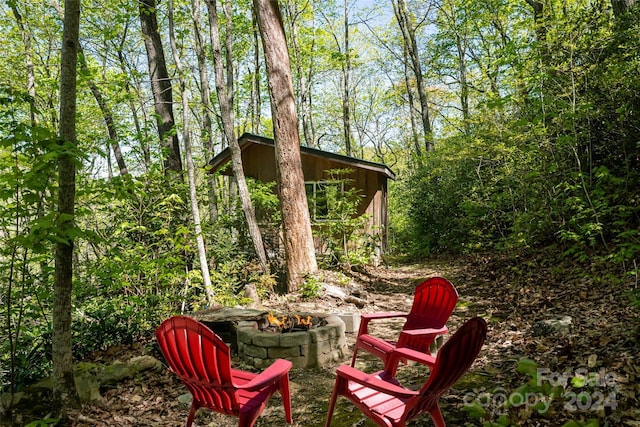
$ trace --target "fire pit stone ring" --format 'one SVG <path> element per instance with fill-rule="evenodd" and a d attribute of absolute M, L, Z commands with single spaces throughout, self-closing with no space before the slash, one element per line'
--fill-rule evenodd
<path fill-rule="evenodd" d="M 344 359 L 347 351 L 347 345 L 345 335 L 345 323 L 338 315 L 323 315 L 323 324 L 312 329 L 304 331 L 278 332 L 262 331 L 257 321 L 242 321 L 237 324 L 237 334 L 238 354 L 241 360 L 258 369 L 264 369 L 279 358 L 290 360 L 295 368 L 314 368 L 321 367 L 331 362 L 339 362 Z"/>

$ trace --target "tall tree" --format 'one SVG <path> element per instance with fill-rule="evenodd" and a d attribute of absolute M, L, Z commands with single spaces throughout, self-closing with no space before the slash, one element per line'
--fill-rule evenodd
<path fill-rule="evenodd" d="M 173 0 L 169 0 L 168 4 L 169 14 L 169 31 L 171 48 L 178 73 L 178 77 L 181 90 L 183 121 L 183 139 L 188 180 L 190 200 L 196 239 L 197 248 L 204 289 L 210 306 L 215 305 L 215 294 L 213 290 L 202 229 L 197 196 L 197 187 L 195 173 L 195 168 L 192 154 L 191 139 L 189 121 L 189 93 L 186 85 L 185 74 L 178 50 L 175 35 L 174 15 Z"/>
<path fill-rule="evenodd" d="M 27 25 L 24 21 L 23 17 L 18 8 L 17 2 L 9 2 L 11 8 L 22 37 L 24 48 L 25 59 L 27 70 L 27 91 L 30 97 L 29 101 L 31 122 L 34 127 L 37 123 L 36 108 L 35 104 L 36 94 L 36 83 L 34 69 L 33 54 L 31 46 L 32 39 L 30 31 Z"/>
<path fill-rule="evenodd" d="M 241 151 L 235 132 L 234 123 L 233 96 L 233 68 L 231 54 L 231 15 L 227 12 L 226 74 L 223 59 L 219 27 L 217 0 L 207 0 L 210 24 L 210 34 L 214 65 L 216 89 L 221 115 L 223 131 L 231 152 L 233 174 L 236 180 L 243 210 L 254 246 L 262 268 L 265 273 L 269 270 L 263 241 L 246 181 L 242 164 Z"/>
<path fill-rule="evenodd" d="M 423 135 L 425 143 L 425 148 L 428 152 L 433 150 L 433 138 L 430 117 L 430 110 L 427 93 L 426 86 L 424 79 L 418 46 L 415 32 L 415 28 L 412 22 L 411 16 L 407 8 L 405 0 L 392 0 L 395 15 L 402 34 L 404 44 L 406 45 L 409 56 L 411 60 L 411 67 L 415 77 L 421 109 L 421 116 L 423 127 Z"/>
<path fill-rule="evenodd" d="M 205 154 L 206 158 L 212 158 L 215 153 L 213 136 L 211 96 L 211 91 L 209 83 L 209 74 L 207 64 L 206 55 L 201 27 L 201 7 L 200 0 L 192 0 L 191 16 L 194 28 L 194 45 L 198 66 L 200 80 L 199 84 L 200 92 L 200 101 L 202 105 L 202 139 L 204 140 Z M 209 219 L 213 223 L 217 217 L 216 182 L 215 177 L 210 173 L 207 178 L 208 182 L 207 191 L 209 199 Z"/>
<path fill-rule="evenodd" d="M 84 50 L 79 44 L 79 57 L 81 72 L 86 80 L 92 94 L 98 105 L 103 117 L 107 131 L 110 148 L 112 149 L 118 165 L 120 175 L 128 175 L 128 169 L 120 146 L 118 134 L 113 114 L 92 74 L 87 62 Z M 62 19 L 64 13 L 60 5 L 57 0 L 53 0 L 52 4 Z M 109 166 L 109 178 L 112 174 L 111 169 Z"/>
<path fill-rule="evenodd" d="M 154 106 L 157 117 L 157 123 L 161 147 L 164 151 L 165 161 L 164 170 L 182 172 L 182 163 L 180 153 L 179 141 L 174 129 L 175 123 L 173 111 L 172 85 L 167 69 L 161 37 L 158 29 L 156 0 L 140 0 L 139 7 L 139 13 L 142 32 L 144 39 L 148 62 L 148 67 L 151 80 L 151 87 L 154 98 Z"/>
<path fill-rule="evenodd" d="M 77 60 L 79 45 L 80 0 L 66 0 L 64 11 L 64 24 L 61 55 L 59 135 L 62 144 L 67 147 L 62 151 L 58 160 L 58 197 L 57 228 L 59 234 L 55 248 L 54 299 L 53 305 L 52 364 L 53 390 L 54 398 L 63 412 L 78 400 L 74 380 L 71 338 L 71 304 L 73 272 L 75 197 L 76 193 L 75 180 L 77 159 L 74 154 L 76 145 L 76 120 Z"/>
<path fill-rule="evenodd" d="M 274 125 L 276 168 L 277 183 L 282 216 L 287 276 L 287 285 L 289 292 L 296 292 L 305 274 L 314 274 L 317 270 L 317 266 L 309 212 L 307 202 L 301 161 L 299 132 L 289 57 L 283 22 L 277 0 L 253 0 L 254 12 L 257 18 L 262 39 L 267 71 L 272 114 Z"/>
<path fill-rule="evenodd" d="M 350 94 L 351 72 L 351 57 L 349 31 L 349 0 L 344 0 L 344 54 L 345 56 L 343 66 L 343 95 L 342 99 L 343 119 L 343 131 L 345 143 L 346 155 L 351 156 L 352 154 L 351 108 L 350 107 L 351 100 Z"/>
<path fill-rule="evenodd" d="M 314 56 L 312 52 L 314 48 L 315 40 L 315 32 L 312 27 L 312 39 L 309 41 L 311 52 L 303 50 L 303 38 L 300 32 L 304 25 L 303 18 L 312 8 L 312 3 L 307 1 L 301 5 L 299 0 L 287 0 L 284 4 L 284 12 L 286 21 L 288 25 L 288 30 L 292 52 L 291 55 L 295 67 L 294 84 L 297 95 L 297 109 L 300 114 L 300 119 L 303 132 L 305 145 L 315 148 L 315 131 L 313 121 L 313 117 L 311 89 L 313 84 L 314 70 Z"/>
<path fill-rule="evenodd" d="M 613 10 L 616 16 L 621 16 L 635 6 L 638 0 L 611 0 Z"/>
<path fill-rule="evenodd" d="M 342 42 L 340 36 L 336 30 L 331 33 L 339 55 L 339 59 L 341 75 L 341 91 L 342 129 L 345 151 L 347 155 L 352 156 L 352 142 L 351 117 L 351 93 L 350 95 L 352 65 L 350 47 L 349 22 L 349 5 L 348 0 L 344 0 L 343 19 L 343 27 Z M 332 26 L 329 18 L 326 14 L 321 12 L 328 26 Z"/>

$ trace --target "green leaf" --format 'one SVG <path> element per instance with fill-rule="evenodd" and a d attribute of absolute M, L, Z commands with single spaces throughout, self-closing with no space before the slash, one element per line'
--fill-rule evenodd
<path fill-rule="evenodd" d="M 473 403 L 462 408 L 462 410 L 468 413 L 471 418 L 486 418 L 487 414 L 486 409 L 476 402 Z"/>

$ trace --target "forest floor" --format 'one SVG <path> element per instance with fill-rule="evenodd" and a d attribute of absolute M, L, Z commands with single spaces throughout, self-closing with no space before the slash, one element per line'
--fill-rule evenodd
<path fill-rule="evenodd" d="M 583 421 L 596 418 L 601 426 L 640 426 L 640 357 L 638 309 L 630 307 L 629 292 L 638 282 L 631 277 L 624 286 L 612 285 L 606 278 L 625 274 L 606 266 L 566 264 L 535 259 L 500 259 L 490 256 L 437 260 L 418 264 L 386 266 L 346 273 L 333 277 L 327 272 L 326 282 L 368 292 L 367 305 L 361 309 L 327 296 L 310 301 L 275 296 L 264 303 L 266 308 L 320 312 L 374 312 L 410 309 L 414 287 L 426 277 L 444 275 L 454 283 L 461 297 L 448 325 L 453 332 L 469 317 L 480 315 L 489 323 L 488 338 L 478 358 L 468 373 L 440 400 L 444 417 L 449 426 L 479 426 L 508 416 L 511 425 L 536 426 L 561 426 L 570 420 Z M 190 405 L 185 400 L 186 388 L 166 369 L 141 371 L 136 378 L 102 391 L 102 403 L 83 407 L 70 413 L 73 426 L 184 426 Z M 323 426 L 335 376 L 336 364 L 318 369 L 293 369 L 290 373 L 294 427 Z M 332 427 L 374 426 L 342 397 L 338 401 Z M 280 397 L 276 394 L 256 423 L 256 427 L 281 427 L 286 425 Z M 150 352 L 152 345 L 114 349 L 94 356 L 92 361 L 106 363 L 118 358 L 122 360 Z M 195 425 L 217 427 L 237 426 L 237 419 L 201 409 L 196 417 Z M 423 383 L 429 372 L 424 367 L 410 363 L 401 367 L 398 376 L 402 383 Z M 537 384 L 522 388 L 531 378 L 517 371 L 518 361 L 523 358 L 534 360 L 542 371 Z M 369 372 L 379 366 L 376 359 L 361 352 L 356 367 Z M 486 411 L 484 418 L 472 418 L 462 407 L 475 402 Z M 562 384 L 564 378 L 568 380 L 562 394 L 549 401 L 548 385 Z M 570 329 L 558 330 L 548 325 L 546 319 L 570 319 Z M 375 333 L 392 336 L 399 330 L 401 324 L 390 322 Z M 410 422 L 410 426 L 433 426 L 428 415 Z M 346 364 L 354 345 L 355 333 L 347 333 L 348 348 Z M 550 409 L 542 415 L 536 409 L 547 404 Z M 511 409 L 500 405 L 511 396 Z M 25 412 L 23 420 L 33 419 Z"/>

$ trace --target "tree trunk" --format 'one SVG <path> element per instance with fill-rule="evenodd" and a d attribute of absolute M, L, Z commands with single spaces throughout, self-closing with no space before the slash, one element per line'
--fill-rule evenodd
<path fill-rule="evenodd" d="M 60 116 L 59 135 L 61 143 L 69 146 L 58 159 L 58 203 L 57 222 L 58 241 L 55 247 L 55 262 L 53 307 L 52 364 L 53 392 L 55 407 L 59 407 L 64 415 L 67 409 L 78 402 L 74 379 L 71 340 L 71 304 L 73 269 L 75 194 L 76 157 L 74 150 L 76 146 L 76 123 L 77 57 L 79 45 L 79 32 L 80 0 L 66 0 L 65 3 L 60 76 Z"/>
<path fill-rule="evenodd" d="M 87 78 L 88 85 L 101 111 L 107 130 L 110 145 L 119 168 L 119 172 L 121 176 L 128 174 L 128 169 L 125 162 L 119 142 L 119 139 L 112 112 L 104 99 L 98 86 L 92 77 L 85 58 L 82 48 L 80 48 L 80 61 L 81 69 Z"/>
<path fill-rule="evenodd" d="M 625 13 L 630 9 L 635 6 L 636 2 L 636 0 L 613 0 L 611 1 L 612 5 L 612 8 L 615 15 L 619 17 Z"/>
<path fill-rule="evenodd" d="M 215 153 L 215 145 L 213 139 L 213 131 L 211 115 L 212 109 L 210 100 L 211 92 L 209 82 L 204 45 L 201 29 L 200 0 L 192 0 L 192 10 L 191 14 L 194 25 L 195 52 L 197 57 L 200 82 L 200 90 L 202 107 L 203 139 L 205 142 L 205 154 L 208 159 L 213 157 Z M 207 179 L 208 183 L 207 190 L 209 201 L 209 218 L 211 223 L 216 221 L 218 214 L 217 207 L 216 188 L 217 186 L 215 178 L 212 174 L 207 174 Z"/>
<path fill-rule="evenodd" d="M 414 112 L 414 105 L 415 105 L 413 89 L 409 73 L 409 59 L 408 48 L 405 43 L 403 47 L 404 67 L 404 76 L 407 93 L 407 98 L 409 106 L 409 112 L 412 134 L 412 139 L 418 159 L 422 158 L 422 149 L 419 140 L 418 129 Z"/>
<path fill-rule="evenodd" d="M 343 119 L 343 133 L 345 144 L 346 156 L 352 156 L 352 146 L 351 142 L 352 138 L 351 127 L 350 96 L 350 81 L 351 63 L 349 39 L 349 5 L 348 0 L 344 0 L 344 24 L 345 60 L 343 64 L 343 95 L 342 99 Z"/>
<path fill-rule="evenodd" d="M 283 225 L 288 288 L 289 292 L 296 292 L 305 275 L 315 273 L 317 269 L 314 246 L 301 162 L 298 126 L 294 95 L 291 77 L 291 70 L 282 18 L 276 0 L 252 0 L 261 33 L 266 63 L 274 128 L 277 181 Z"/>
<path fill-rule="evenodd" d="M 259 134 L 261 127 L 261 108 L 262 104 L 261 95 L 261 69 L 260 64 L 259 31 L 257 27 L 257 22 L 254 15 L 252 22 L 252 29 L 254 44 L 254 75 L 252 81 L 252 94 L 251 98 L 252 106 L 251 116 L 252 115 L 251 125 L 252 133 Z"/>
<path fill-rule="evenodd" d="M 114 153 L 119 169 L 120 175 L 127 175 L 128 171 L 119 143 L 119 138 L 112 113 L 92 75 L 91 71 L 88 66 L 83 48 L 80 44 L 78 47 L 79 60 L 82 73 L 86 79 L 89 88 L 102 114 L 106 127 L 110 146 Z M 64 16 L 64 12 L 58 2 L 54 0 L 52 3 L 62 20 Z M 111 176 L 110 158 L 108 156 L 107 160 L 109 167 L 110 178 Z"/>
<path fill-rule="evenodd" d="M 151 157 L 148 134 L 146 128 L 142 128 L 138 114 L 138 110 L 133 100 L 139 100 L 140 97 L 136 95 L 140 92 L 140 85 L 135 76 L 133 81 L 134 87 L 133 91 L 128 78 L 125 82 L 125 88 L 127 95 L 127 101 L 135 128 L 137 137 L 141 144 L 141 148 L 143 155 L 145 168 L 148 172 L 151 166 Z M 122 38 L 117 50 L 118 61 L 124 76 L 131 76 L 132 74 L 130 68 L 127 63 L 124 56 L 123 47 L 125 40 L 126 32 Z M 145 108 L 140 108 L 143 113 L 143 119 L 144 117 Z"/>
<path fill-rule="evenodd" d="M 428 99 L 420 61 L 419 52 L 415 35 L 415 31 L 410 21 L 409 14 L 404 0 L 394 0 L 393 3 L 395 15 L 402 33 L 404 43 L 408 49 L 409 56 L 411 60 L 411 67 L 415 76 L 420 103 L 424 137 L 426 152 L 433 151 L 433 138 L 431 126 Z"/>
<path fill-rule="evenodd" d="M 157 118 L 158 129 L 161 147 L 164 151 L 165 161 L 164 167 L 165 171 L 182 172 L 182 164 L 178 138 L 174 130 L 175 124 L 173 110 L 172 87 L 170 78 L 168 74 L 162 43 L 158 28 L 156 10 L 156 0 L 140 0 L 139 11 L 142 32 L 144 39 L 147 55 L 149 72 L 151 80 L 151 87 L 154 98 L 154 105 Z"/>
<path fill-rule="evenodd" d="M 169 0 L 168 4 L 169 14 L 169 28 L 170 42 L 174 59 L 178 73 L 181 90 L 183 121 L 183 140 L 185 152 L 185 158 L 187 165 L 187 171 L 190 200 L 200 266 L 203 279 L 203 284 L 208 301 L 210 307 L 215 305 L 215 294 L 212 286 L 202 229 L 197 196 L 197 187 L 195 173 L 195 167 L 193 162 L 190 137 L 189 116 L 189 102 L 188 93 L 184 78 L 184 72 L 177 49 L 175 38 L 173 11 L 173 0 Z"/>
<path fill-rule="evenodd" d="M 35 103 L 36 97 L 34 64 L 33 61 L 31 45 L 31 35 L 25 26 L 22 16 L 18 10 L 16 2 L 8 2 L 11 8 L 21 33 L 24 45 L 24 50 L 27 73 L 27 91 L 30 97 L 29 103 L 30 109 L 31 126 L 36 126 L 38 122 L 36 113 L 37 111 Z"/>
<path fill-rule="evenodd" d="M 295 85 L 298 96 L 297 101 L 297 110 L 301 115 L 300 120 L 304 137 L 304 144 L 309 147 L 315 148 L 315 141 L 312 132 L 310 108 L 311 104 L 309 101 L 311 94 L 311 82 L 313 74 L 313 54 L 306 58 L 309 62 L 308 77 L 303 66 L 304 65 L 303 54 L 301 50 L 298 32 L 298 18 L 303 11 L 298 9 L 298 1 L 294 0 L 290 0 L 285 3 L 285 13 L 290 26 L 289 31 L 291 46 L 293 50 L 292 57 L 295 64 L 296 72 Z M 307 2 L 305 8 L 311 6 Z"/>
<path fill-rule="evenodd" d="M 269 270 L 265 249 L 243 170 L 241 151 L 234 130 L 234 119 L 232 95 L 228 91 L 233 88 L 233 81 L 228 80 L 233 78 L 233 72 L 227 69 L 226 77 L 227 81 L 225 84 L 225 72 L 223 62 L 217 14 L 217 0 L 207 0 L 210 24 L 210 35 L 213 54 L 217 97 L 219 102 L 224 133 L 231 152 L 232 167 L 237 184 L 238 191 L 251 238 L 262 268 L 266 274 Z M 231 35 L 227 33 L 227 43 L 226 47 L 227 59 L 227 68 L 231 66 L 231 48 L 230 43 Z M 228 33 L 231 28 L 227 27 Z"/>

